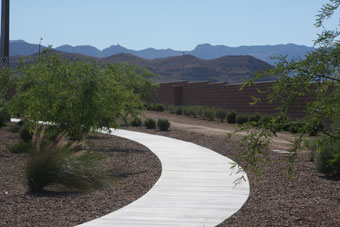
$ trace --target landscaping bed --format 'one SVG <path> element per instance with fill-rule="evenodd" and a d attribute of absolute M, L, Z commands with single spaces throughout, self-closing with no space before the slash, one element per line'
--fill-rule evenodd
<path fill-rule="evenodd" d="M 4 147 L 1 145 L 0 162 L 0 193 L 0 201 L 2 205 L 0 209 L 0 226 L 69 226 L 81 223 L 106 214 L 135 200 L 148 191 L 158 178 L 160 171 L 159 160 L 144 147 L 134 142 L 111 136 L 99 134 L 90 138 L 93 143 L 92 149 L 108 154 L 112 160 L 112 167 L 118 177 L 118 185 L 112 190 L 102 190 L 90 193 L 52 192 L 41 194 L 28 194 L 22 183 L 22 169 L 26 156 L 22 154 L 12 154 L 8 152 L 3 152 Z M 250 197 L 241 210 L 219 226 L 339 226 L 340 220 L 339 212 L 340 208 L 340 179 L 323 175 L 316 172 L 308 152 L 300 152 L 295 163 L 295 171 L 291 180 L 287 179 L 285 160 L 288 155 L 271 152 L 270 157 L 273 161 L 270 166 L 263 165 L 263 177 L 258 177 L 248 172 L 250 187 Z M 227 140 L 225 135 L 205 131 L 195 132 L 186 127 L 171 127 L 169 131 L 162 131 L 140 127 L 128 128 L 131 130 L 167 136 L 198 144 L 213 150 L 232 159 L 236 156 L 238 149 L 234 140 Z M 172 122 L 180 121 L 189 125 L 203 125 L 207 127 L 216 128 L 217 122 L 210 122 L 173 115 Z M 20 138 L 2 128 L 0 132 L 1 143 L 18 140 Z M 160 113 L 152 116 L 154 119 L 167 117 L 167 113 Z"/>
<path fill-rule="evenodd" d="M 88 140 L 90 150 L 104 154 L 107 158 L 105 164 L 110 166 L 110 170 L 116 179 L 113 188 L 109 189 L 98 190 L 93 192 L 83 193 L 61 190 L 57 187 L 51 187 L 46 191 L 42 193 L 29 193 L 25 184 L 24 169 L 28 154 L 14 154 L 7 151 L 6 146 L 20 141 L 20 135 L 8 132 L 8 128 L 1 128 L 0 134 L 0 226 L 74 226 L 104 215 L 120 208 L 139 198 L 147 192 L 159 178 L 161 171 L 161 165 L 157 157 L 144 146 L 128 140 L 113 136 L 101 134 L 92 135 Z"/>
<path fill-rule="evenodd" d="M 219 226 L 340 226 L 340 218 L 339 214 L 340 206 L 340 177 L 328 177 L 315 171 L 313 163 L 310 160 L 310 154 L 305 151 L 299 152 L 295 164 L 294 174 L 291 179 L 287 179 L 286 162 L 287 155 L 271 152 L 269 156 L 273 161 L 270 166 L 262 165 L 263 171 L 263 177 L 257 177 L 249 172 L 248 176 L 250 185 L 250 197 L 242 209 Z M 164 132 L 157 130 L 144 129 L 140 127 L 133 130 L 162 135 L 195 143 L 213 150 L 232 159 L 235 158 L 238 151 L 237 142 L 231 140 L 227 140 L 225 135 L 219 135 L 202 130 L 201 132 L 193 132 L 190 127 L 171 127 L 170 131 Z M 202 124 L 208 127 L 214 127 L 217 122 L 212 122 L 189 118 L 187 121 L 185 116 L 177 116 L 173 115 L 172 121 L 190 124 L 194 122 L 193 126 Z M 152 113 L 153 119 L 162 118 L 169 115 L 166 113 Z M 151 113 L 146 115 L 150 117 Z"/>

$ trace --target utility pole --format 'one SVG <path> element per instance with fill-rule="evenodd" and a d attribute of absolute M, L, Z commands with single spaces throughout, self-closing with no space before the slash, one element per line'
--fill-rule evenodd
<path fill-rule="evenodd" d="M 2 0 L 1 20 L 1 53 L 0 51 L 1 59 L 1 66 L 4 67 L 8 67 L 9 65 L 9 11 L 9 0 Z"/>
<path fill-rule="evenodd" d="M 43 39 L 44 38 L 40 38 L 39 47 L 39 59 L 41 55 L 41 42 Z"/>
<path fill-rule="evenodd" d="M 182 81 L 184 81 L 184 52 L 183 50 L 182 61 Z"/>

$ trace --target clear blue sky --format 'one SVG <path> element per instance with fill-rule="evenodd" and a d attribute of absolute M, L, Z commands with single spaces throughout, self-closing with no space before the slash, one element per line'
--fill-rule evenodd
<path fill-rule="evenodd" d="M 119 44 L 125 47 L 138 50 L 150 47 L 159 48 L 170 48 L 178 50 L 192 50 L 197 44 L 208 43 L 215 45 L 224 45 L 228 46 L 278 44 L 293 43 L 311 46 L 319 30 L 314 27 L 315 17 L 321 7 L 328 0 L 15 0 L 11 0 L 11 22 L 10 40 L 22 39 L 31 43 L 38 43 L 40 38 L 43 37 L 42 45 L 52 45 L 56 47 L 64 44 L 77 45 L 92 45 L 100 49 L 107 47 L 114 44 Z M 337 20 L 333 20 L 333 25 L 337 24 Z"/>

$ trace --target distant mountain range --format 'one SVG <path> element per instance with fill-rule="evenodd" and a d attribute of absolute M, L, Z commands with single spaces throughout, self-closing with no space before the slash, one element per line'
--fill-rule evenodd
<path fill-rule="evenodd" d="M 315 48 L 301 45 L 291 44 L 270 45 L 254 46 L 250 46 L 230 47 L 221 45 L 199 44 L 194 50 L 188 51 L 184 51 L 185 55 L 191 55 L 204 60 L 210 60 L 220 58 L 226 56 L 235 56 L 246 55 L 254 57 L 270 64 L 274 64 L 276 60 L 270 59 L 273 56 L 287 56 L 288 59 L 295 58 L 304 57 L 306 53 L 313 51 Z M 149 48 L 139 51 L 128 49 L 119 45 L 113 45 L 107 48 L 100 50 L 92 46 L 86 45 L 78 46 L 63 45 L 54 49 L 64 52 L 81 54 L 97 58 L 104 58 L 118 54 L 130 54 L 141 58 L 149 60 L 183 55 L 183 51 L 179 51 L 170 49 L 159 49 Z M 39 45 L 28 43 L 22 40 L 18 40 L 10 42 L 10 56 L 21 55 L 27 56 L 38 52 Z M 42 48 L 46 48 L 43 45 Z"/>
<path fill-rule="evenodd" d="M 191 82 L 199 81 L 222 82 L 226 82 L 233 84 L 242 82 L 246 79 L 251 78 L 253 74 L 259 70 L 263 70 L 272 67 L 270 64 L 250 56 L 227 56 L 211 60 L 203 60 L 191 55 L 175 56 L 150 60 L 145 59 L 129 54 L 119 54 L 104 58 L 96 58 L 80 54 L 69 53 L 57 51 L 55 51 L 63 57 L 73 60 L 83 60 L 91 62 L 110 63 L 128 63 L 144 67 L 155 73 L 161 75 L 161 78 L 154 79 L 159 82 L 166 82 L 182 80 L 187 80 Z M 11 57 L 10 62 L 11 66 L 15 66 L 19 58 L 24 58 L 25 62 L 28 63 L 32 62 L 32 58 L 28 56 L 17 56 L 19 55 Z M 35 53 L 34 56 L 37 57 Z"/>

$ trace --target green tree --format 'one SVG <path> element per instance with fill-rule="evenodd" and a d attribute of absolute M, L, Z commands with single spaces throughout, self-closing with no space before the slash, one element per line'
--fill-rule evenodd
<path fill-rule="evenodd" d="M 324 21 L 330 18 L 340 5 L 340 0 L 331 0 L 322 7 L 316 21 L 315 25 L 324 29 L 317 39 L 315 43 L 319 47 L 313 52 L 308 54 L 305 59 L 287 61 L 285 57 L 280 58 L 280 62 L 275 65 L 272 69 L 257 74 L 255 79 L 246 83 L 243 87 L 250 86 L 259 78 L 270 77 L 276 79 L 266 93 L 269 102 L 279 102 L 278 112 L 277 116 L 267 121 L 260 123 L 251 123 L 245 126 L 240 127 L 239 131 L 246 131 L 247 135 L 241 140 L 240 144 L 242 148 L 236 161 L 243 164 L 243 169 L 247 171 L 252 171 L 261 175 L 261 168 L 257 168 L 260 161 L 266 161 L 271 162 L 268 158 L 268 150 L 271 138 L 275 136 L 286 125 L 292 125 L 298 132 L 290 149 L 291 155 L 288 159 L 288 170 L 291 175 L 293 168 L 294 160 L 296 153 L 303 145 L 305 134 L 319 129 L 323 135 L 322 140 L 327 140 L 333 144 L 340 140 L 340 127 L 338 123 L 340 120 L 340 74 L 339 70 L 340 62 L 340 43 L 337 39 L 340 33 L 336 30 L 328 30 L 323 27 Z M 302 97 L 307 95 L 314 97 L 314 100 L 310 101 L 305 108 L 306 115 L 302 119 L 294 120 L 287 117 L 289 108 L 299 106 Z M 340 159 L 340 151 L 330 162 L 336 163 L 337 159 Z M 262 100 L 255 98 L 252 105 L 255 105 Z M 333 124 L 328 127 L 321 127 L 323 124 Z M 239 166 L 235 163 L 234 167 Z"/>
<path fill-rule="evenodd" d="M 93 130 L 104 127 L 109 128 L 118 126 L 117 118 L 127 118 L 130 116 L 134 117 L 140 113 L 143 107 L 141 97 L 146 96 L 151 90 L 153 86 L 152 80 L 147 78 L 148 71 L 127 65 L 106 65 L 81 61 L 72 61 L 64 59 L 57 55 L 46 52 L 35 63 L 23 65 L 19 70 L 23 76 L 17 81 L 17 93 L 11 100 L 11 109 L 13 113 L 21 114 L 35 122 L 42 121 L 54 122 L 61 130 L 65 131 L 71 136 L 78 140 L 81 139 Z"/>

